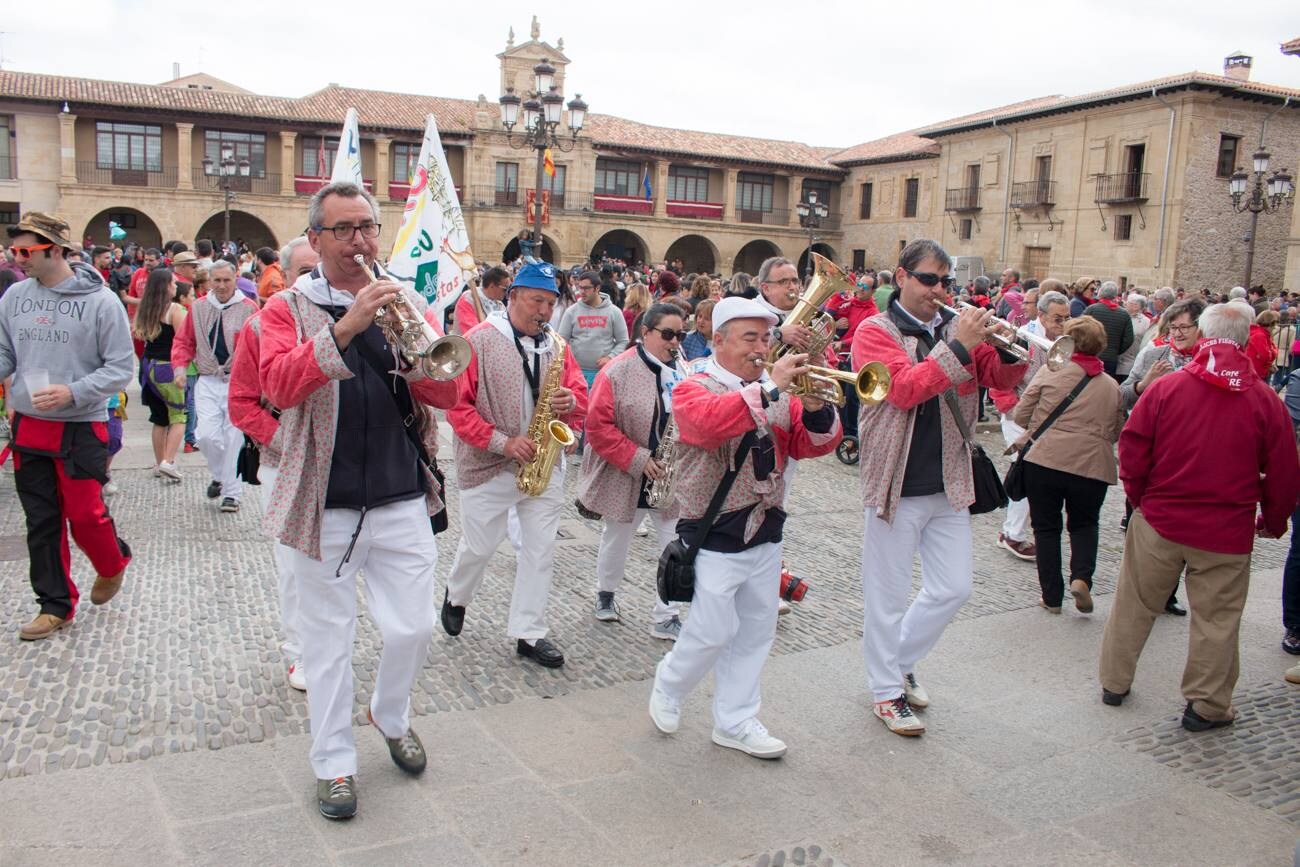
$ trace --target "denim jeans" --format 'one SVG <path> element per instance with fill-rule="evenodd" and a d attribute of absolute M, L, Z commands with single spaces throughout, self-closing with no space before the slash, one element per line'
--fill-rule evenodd
<path fill-rule="evenodd" d="M 194 391 L 194 383 L 198 376 L 189 376 L 186 381 L 185 398 L 187 417 L 184 440 L 188 444 L 193 445 L 197 442 L 195 432 L 197 421 L 197 414 L 195 410 Z"/>
<path fill-rule="evenodd" d="M 1292 515 L 1292 531 L 1289 550 L 1283 573 L 1283 625 L 1288 630 L 1300 630 L 1300 539 L 1295 527 L 1300 519 L 1300 504 Z"/>

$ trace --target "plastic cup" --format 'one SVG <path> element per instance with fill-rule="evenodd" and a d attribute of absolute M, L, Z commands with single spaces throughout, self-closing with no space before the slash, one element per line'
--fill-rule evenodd
<path fill-rule="evenodd" d="M 29 369 L 22 372 L 22 374 L 29 396 L 33 395 L 39 391 L 46 389 L 50 386 L 49 372 L 44 369 Z"/>

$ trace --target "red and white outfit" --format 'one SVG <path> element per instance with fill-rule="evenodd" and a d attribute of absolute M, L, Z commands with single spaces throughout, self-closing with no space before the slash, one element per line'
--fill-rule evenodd
<path fill-rule="evenodd" d="M 280 426 L 274 409 L 262 395 L 259 376 L 261 323 L 260 310 L 248 319 L 239 334 L 231 367 L 228 395 L 228 409 L 232 424 L 257 443 L 260 451 L 258 480 L 260 485 L 263 513 L 268 511 L 275 484 L 282 440 L 279 436 Z M 300 664 L 302 655 L 301 639 L 298 627 L 299 592 L 292 572 L 293 550 L 273 539 L 284 640 L 281 646 L 283 658 L 291 668 Z"/>
<path fill-rule="evenodd" d="M 269 299 L 261 314 L 260 377 L 266 399 L 281 410 L 279 470 L 264 519 L 264 528 L 293 551 L 292 570 L 300 592 L 299 619 L 312 725 L 311 761 L 318 780 L 354 775 L 357 763 L 351 726 L 354 689 L 351 661 L 356 620 L 356 578 L 364 571 L 367 608 L 381 635 L 383 648 L 369 710 L 380 731 L 393 738 L 409 731 L 409 692 L 426 656 L 434 624 L 434 573 L 437 553 L 430 519 L 442 506 L 436 479 L 419 458 L 396 413 L 396 397 L 446 409 L 454 404 L 456 384 L 426 379 L 418 368 L 378 371 L 361 356 L 364 347 L 392 353 L 376 325 L 356 336 L 342 353 L 333 337 L 334 318 L 353 302 L 353 295 L 333 288 L 317 271 Z M 376 500 L 376 485 L 406 483 L 405 493 Z M 431 459 L 436 451 L 436 430 L 424 429 L 423 449 Z M 413 308 L 425 312 L 424 300 L 407 288 L 403 295 Z M 358 399 L 365 399 L 361 413 L 353 410 Z"/>
<path fill-rule="evenodd" d="M 547 489 L 536 498 L 520 492 L 516 484 L 517 463 L 503 453 L 508 438 L 527 434 L 535 402 L 523 367 L 525 361 L 538 372 L 538 387 L 543 387 L 548 367 L 554 355 L 555 343 L 547 334 L 517 338 L 505 314 L 491 315 L 466 335 L 475 356 L 466 373 L 458 379 L 458 397 L 447 418 L 456 434 L 455 450 L 463 532 L 447 582 L 447 600 L 453 607 L 470 605 L 482 582 L 488 563 L 506 533 L 507 513 L 513 506 L 517 510 L 523 555 L 518 557 L 507 632 L 510 638 L 532 641 L 547 636 L 546 603 L 552 579 L 555 538 L 563 508 L 564 459 L 557 462 Z M 587 392 L 581 370 L 566 346 L 562 385 L 574 392 L 575 408 L 561 419 L 577 432 L 581 429 L 587 410 Z"/>
<path fill-rule="evenodd" d="M 464 336 L 481 321 L 471 293 L 476 290 L 466 288 L 456 303 L 454 309 L 454 319 L 455 333 Z M 490 316 L 495 313 L 506 310 L 504 303 L 493 299 L 480 291 L 478 297 L 483 306 L 485 315 Z"/>
<path fill-rule="evenodd" d="M 221 485 L 221 497 L 240 501 L 243 485 L 237 474 L 238 456 L 243 444 L 243 432 L 231 422 L 228 407 L 228 384 L 239 333 L 245 322 L 258 311 L 258 305 L 236 290 L 225 303 L 218 301 L 215 293 L 209 293 L 192 307 L 173 343 L 170 362 L 174 371 L 184 371 L 192 361 L 196 363 L 199 375 L 194 387 L 195 409 L 198 417 L 196 439 L 214 480 Z"/>
<path fill-rule="evenodd" d="M 817 413 L 804 413 L 800 400 L 784 394 L 770 405 L 764 391 L 770 380 L 747 383 L 710 358 L 703 373 L 692 376 L 674 390 L 674 413 L 679 431 L 677 499 L 680 510 L 679 533 L 693 547 L 695 530 L 747 431 L 757 430 L 760 438 L 747 454 L 708 537 L 703 541 L 695 562 L 695 585 L 690 614 L 675 645 L 657 667 L 656 688 L 673 704 L 678 706 L 711 670 L 715 676 L 714 718 L 716 729 L 730 736 L 739 734 L 758 714 L 761 701 L 760 676 L 775 636 L 786 488 L 784 472 L 790 460 L 822 456 L 832 451 L 843 437 L 837 413 L 827 404 Z"/>
<path fill-rule="evenodd" d="M 604 523 L 597 563 L 597 592 L 616 592 L 624 576 L 627 557 L 633 533 L 648 514 L 653 518 L 659 551 L 676 537 L 677 506 L 674 502 L 659 510 L 646 506 L 644 494 L 648 482 L 643 471 L 667 426 L 672 409 L 672 393 L 682 377 L 676 366 L 653 358 L 638 344 L 618 355 L 596 374 L 586 421 L 586 446 L 577 498 L 585 507 L 602 515 Z M 681 613 L 679 603 L 665 603 L 656 596 L 653 617 L 657 623 L 667 622 Z"/>
<path fill-rule="evenodd" d="M 1000 415 L 1001 427 L 1005 443 L 1009 448 L 1027 432 L 1013 420 L 1012 413 L 1033 377 L 1046 361 L 1046 353 L 1035 344 L 1029 344 L 1029 365 L 1021 381 L 1013 389 L 990 389 L 989 393 Z M 1033 543 L 1033 538 L 1030 523 L 1029 503 L 1027 497 L 1016 500 L 1009 500 L 1002 529 L 1003 535 L 1009 540 L 1020 543 Z"/>

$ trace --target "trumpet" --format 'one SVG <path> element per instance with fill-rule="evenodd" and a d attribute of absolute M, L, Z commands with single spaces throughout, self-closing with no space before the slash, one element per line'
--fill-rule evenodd
<path fill-rule="evenodd" d="M 1050 370 L 1058 370 L 1069 362 L 1074 352 L 1074 340 L 1067 335 L 1058 338 L 1054 341 L 1029 331 L 1026 326 L 1014 327 L 1006 321 L 997 317 L 991 317 L 989 321 L 1000 329 L 988 337 L 988 342 L 1016 357 L 1021 362 L 1027 362 L 1029 358 L 1029 348 L 1018 343 L 1019 339 L 1038 347 L 1046 354 L 1046 364 Z M 961 309 L 971 308 L 978 309 L 973 305 L 961 301 L 958 308 L 940 304 L 941 308 L 955 316 L 960 315 Z"/>
<path fill-rule="evenodd" d="M 452 380 L 468 367 L 472 357 L 471 346 L 462 336 L 450 335 L 440 337 L 419 312 L 408 303 L 401 292 L 391 304 L 376 310 L 375 322 L 383 331 L 388 342 L 396 347 L 403 360 L 410 366 L 418 366 L 427 378 L 442 381 Z M 371 285 L 379 279 L 360 253 L 352 257 L 366 273 Z M 400 280 L 394 277 L 376 262 L 375 266 L 382 277 L 400 285 Z"/>
<path fill-rule="evenodd" d="M 838 394 L 838 400 L 828 400 L 838 407 L 843 407 L 845 400 L 840 384 L 851 386 L 862 404 L 874 405 L 883 401 L 890 391 L 891 376 L 886 365 L 878 360 L 865 363 L 856 373 L 820 366 L 807 366 L 806 376 L 816 386 L 821 386 L 814 392 L 804 390 L 804 385 L 796 379 L 785 391 L 792 394 L 823 399 L 822 392 L 833 386 Z M 762 360 L 756 360 L 760 367 L 770 371 L 775 364 Z"/>

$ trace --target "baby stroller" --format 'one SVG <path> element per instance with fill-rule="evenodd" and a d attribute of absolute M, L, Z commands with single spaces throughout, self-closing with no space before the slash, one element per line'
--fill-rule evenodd
<path fill-rule="evenodd" d="M 839 410 L 841 423 L 844 435 L 835 452 L 838 460 L 845 465 L 856 465 L 859 459 L 858 423 L 859 399 L 853 387 L 844 387 L 845 404 Z M 846 351 L 839 354 L 840 360 L 838 366 L 840 370 L 852 371 L 850 353 Z"/>

